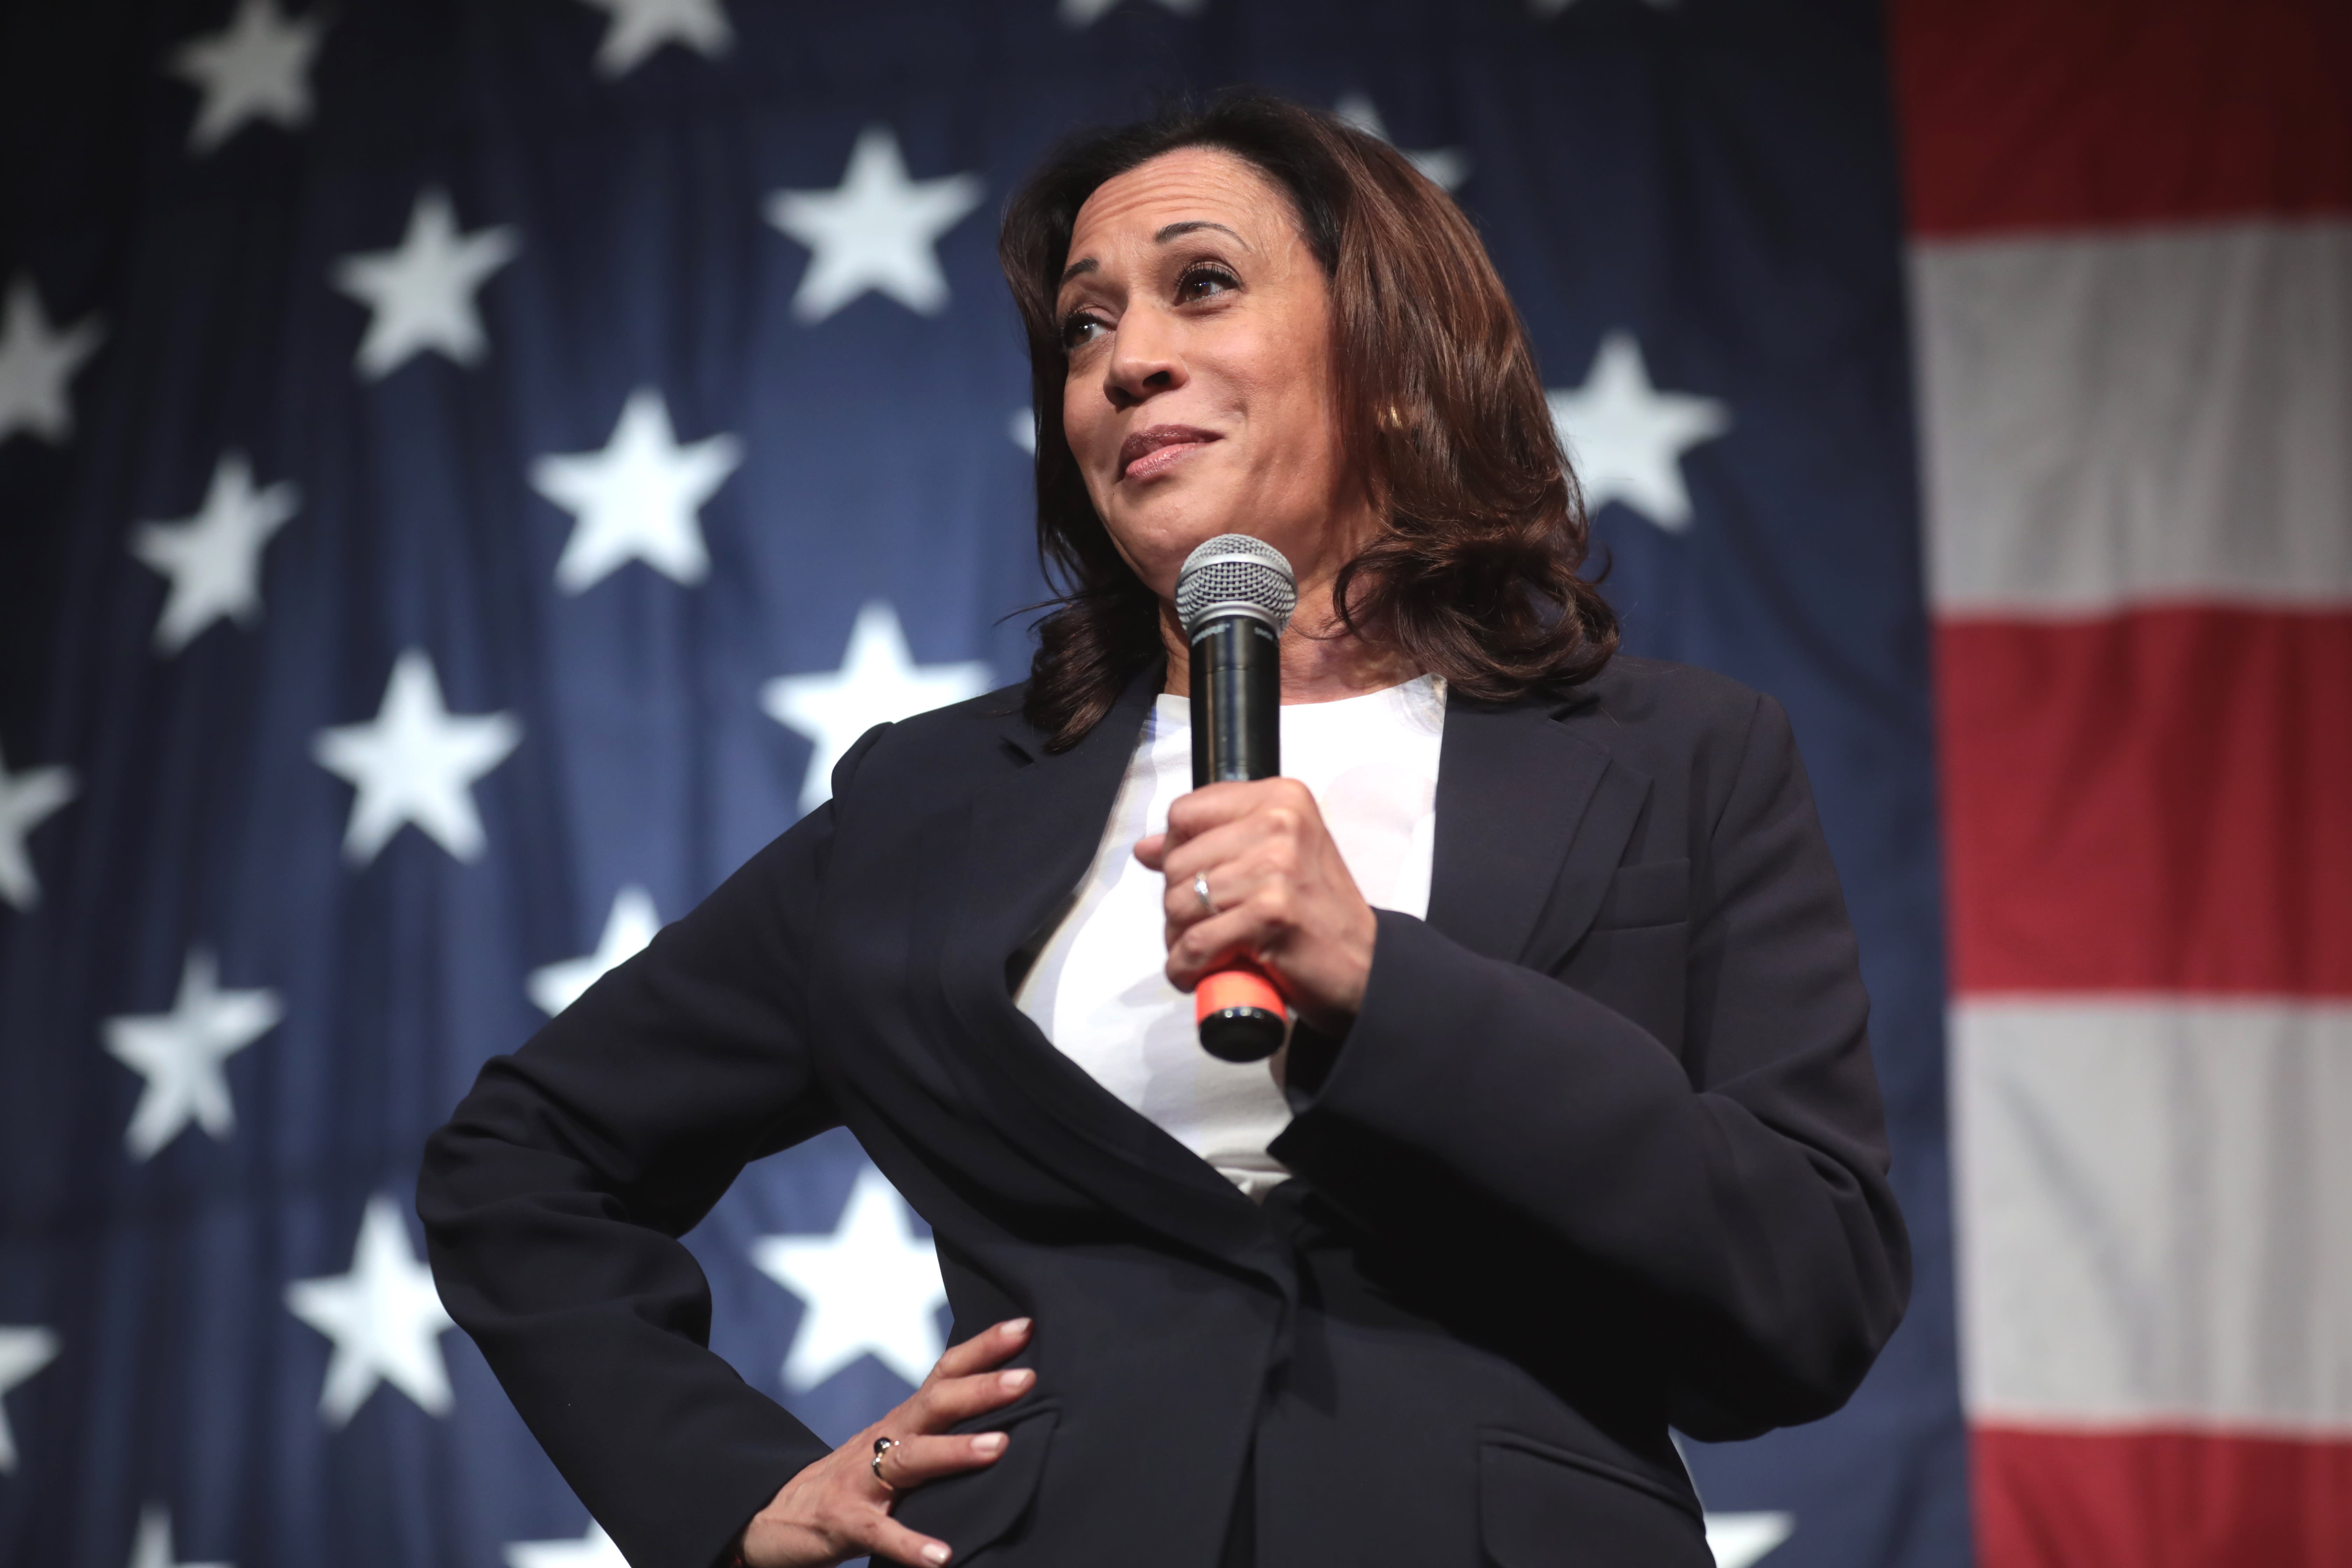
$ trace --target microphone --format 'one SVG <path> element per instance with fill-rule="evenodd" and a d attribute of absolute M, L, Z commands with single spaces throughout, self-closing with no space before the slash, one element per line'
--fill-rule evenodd
<path fill-rule="evenodd" d="M 1267 778 L 1280 773 L 1278 637 L 1296 606 L 1296 573 L 1278 550 L 1248 535 L 1230 533 L 1210 539 L 1189 554 L 1178 576 L 1174 601 L 1190 647 L 1190 680 L 1194 788 L 1216 782 Z M 1287 1006 L 1273 982 L 1256 963 L 1238 958 L 1225 967 L 1202 976 L 1194 989 L 1196 1026 L 1202 1047 L 1223 1061 L 1246 1062 L 1268 1058 L 1281 1047 L 1287 1026 Z"/>

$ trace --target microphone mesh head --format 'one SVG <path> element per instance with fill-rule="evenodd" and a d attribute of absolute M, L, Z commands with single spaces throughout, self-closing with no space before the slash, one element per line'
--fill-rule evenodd
<path fill-rule="evenodd" d="M 1247 535 L 1230 533 L 1210 539 L 1189 554 L 1177 578 L 1175 603 L 1188 638 L 1196 637 L 1206 621 L 1218 614 L 1245 613 L 1268 621 L 1278 634 L 1286 625 L 1297 600 L 1295 573 L 1285 556 L 1271 545 Z"/>

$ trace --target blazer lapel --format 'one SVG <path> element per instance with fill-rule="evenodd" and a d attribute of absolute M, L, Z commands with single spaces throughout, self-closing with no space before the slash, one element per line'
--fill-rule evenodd
<path fill-rule="evenodd" d="M 1056 916 L 1093 860 L 1148 709 L 1164 682 L 1164 666 L 1156 662 L 1132 680 L 1113 710 L 1070 752 L 1047 754 L 1037 733 L 1015 718 L 1005 729 L 1006 742 L 1027 760 L 975 796 L 941 897 L 940 979 L 949 1005 L 987 1062 L 991 1108 L 1029 1154 L 1150 1226 L 1199 1250 L 1277 1278 L 1288 1293 L 1288 1268 L 1255 1205 L 1161 1129 L 1121 1101 L 1053 1044 L 1013 1003 L 1007 961 Z"/>
<path fill-rule="evenodd" d="M 1581 937 L 1594 918 L 1648 795 L 1648 782 L 1580 731 L 1593 717 L 1589 702 L 1535 697 L 1500 705 L 1482 703 L 1450 694 L 1441 748 L 1429 923 L 1461 944 L 1491 958 L 1543 966 Z"/>

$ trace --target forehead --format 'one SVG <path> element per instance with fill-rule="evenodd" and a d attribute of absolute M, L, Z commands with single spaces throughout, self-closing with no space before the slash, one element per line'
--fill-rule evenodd
<path fill-rule="evenodd" d="M 1297 231 L 1286 196 L 1247 160 L 1220 149 L 1194 147 L 1166 153 L 1104 183 L 1092 193 L 1076 215 L 1069 254 L 1074 262 L 1096 247 L 1148 238 L 1170 223 L 1202 220 L 1223 224 L 1255 245 L 1277 245 Z"/>

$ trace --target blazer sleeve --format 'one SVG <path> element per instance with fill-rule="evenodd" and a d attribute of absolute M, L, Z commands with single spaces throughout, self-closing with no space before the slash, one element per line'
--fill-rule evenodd
<path fill-rule="evenodd" d="M 636 1568 L 708 1568 L 778 1487 L 831 1447 L 707 1348 L 712 1305 L 705 1275 L 678 1237 L 701 1219 L 747 1163 L 808 1137 L 840 1121 L 814 1068 L 801 1000 L 800 965 L 834 819 L 830 802 L 773 841 L 637 955 L 614 969 L 513 1054 L 488 1061 L 472 1089 L 426 1146 L 416 1203 L 440 1296 L 454 1321 L 469 1333 L 556 1467 Z M 834 775 L 838 789 L 882 731 L 877 727 L 846 755 Z"/>
<path fill-rule="evenodd" d="M 1669 1383 L 1669 1418 L 1696 1437 L 1726 1439 L 1826 1415 L 1848 1398 L 1901 1318 L 1910 1287 L 1908 1242 L 1886 1178 L 1888 1156 L 1853 932 L 1785 713 L 1767 697 L 1753 708 L 1729 785 L 1699 858 L 1685 977 L 1688 1024 L 1679 1054 L 1624 1016 L 1546 973 L 1472 952 L 1412 917 L 1382 910 L 1365 1001 L 1343 1040 L 1291 1088 L 1296 1118 L 1272 1152 L 1367 1224 L 1391 1233 L 1448 1224 L 1448 1215 L 1409 1199 L 1376 1152 L 1402 1147 L 1476 1201 L 1503 1206 L 1516 1224 L 1634 1289 L 1647 1303 Z"/>

